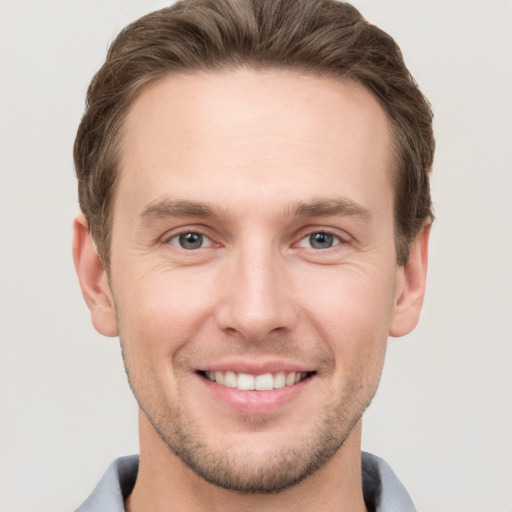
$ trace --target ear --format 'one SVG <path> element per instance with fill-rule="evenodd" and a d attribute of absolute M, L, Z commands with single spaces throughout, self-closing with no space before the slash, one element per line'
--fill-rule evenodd
<path fill-rule="evenodd" d="M 409 333 L 414 329 L 418 322 L 425 292 L 426 275 L 428 262 L 428 245 L 431 226 L 430 222 L 421 229 L 411 245 L 408 259 L 404 266 L 398 268 L 397 285 L 394 308 L 389 333 L 390 336 L 399 337 Z"/>
<path fill-rule="evenodd" d="M 109 285 L 107 275 L 90 234 L 87 220 L 82 213 L 75 218 L 73 225 L 73 259 L 83 295 L 91 314 L 92 323 L 97 331 L 103 335 L 112 337 L 118 335 L 113 298 Z"/>

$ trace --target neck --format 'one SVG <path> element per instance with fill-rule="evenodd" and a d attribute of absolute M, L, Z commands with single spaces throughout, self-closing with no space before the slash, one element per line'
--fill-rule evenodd
<path fill-rule="evenodd" d="M 273 510 L 275 512 L 308 512 L 320 510 L 324 512 L 349 510 L 353 512 L 366 512 L 362 493 L 360 453 L 361 421 L 356 425 L 338 452 L 319 470 L 295 486 L 274 494 L 244 494 L 220 488 L 209 483 L 197 475 L 176 456 L 168 448 L 156 433 L 143 413 L 139 413 L 140 435 L 140 456 L 139 471 L 134 489 L 125 504 L 126 512 L 169 512 L 175 510 L 182 512 L 205 510 L 212 512 L 233 512 L 241 510 L 252 512 Z"/>

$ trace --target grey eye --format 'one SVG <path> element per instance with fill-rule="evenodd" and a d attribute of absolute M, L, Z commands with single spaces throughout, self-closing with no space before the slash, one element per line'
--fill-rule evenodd
<path fill-rule="evenodd" d="M 188 250 L 198 249 L 203 246 L 204 238 L 202 234 L 198 233 L 190 232 L 192 233 L 188 233 L 180 234 L 177 238 L 176 236 L 179 246 Z"/>
<path fill-rule="evenodd" d="M 313 233 L 309 236 L 309 243 L 312 248 L 319 249 L 325 249 L 329 248 L 333 246 L 335 237 L 331 234 L 323 232 L 319 232 Z"/>

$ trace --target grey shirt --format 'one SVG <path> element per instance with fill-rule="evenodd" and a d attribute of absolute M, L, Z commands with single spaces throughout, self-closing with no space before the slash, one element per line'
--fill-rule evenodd
<path fill-rule="evenodd" d="M 406 490 L 387 463 L 383 459 L 362 451 L 362 468 L 363 492 L 366 505 L 369 512 L 415 512 L 416 510 L 413 503 Z M 109 467 L 91 495 L 75 512 L 125 512 L 124 501 L 132 491 L 137 476 L 139 459 L 137 455 L 133 455 L 116 459 Z"/>

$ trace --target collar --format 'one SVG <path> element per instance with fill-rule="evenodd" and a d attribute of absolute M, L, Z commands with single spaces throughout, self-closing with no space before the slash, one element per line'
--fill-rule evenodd
<path fill-rule="evenodd" d="M 361 455 L 362 469 L 362 480 L 364 500 L 369 512 L 417 512 L 409 495 L 388 464 L 381 458 L 363 451 Z M 130 494 L 134 486 L 138 471 L 139 459 L 138 454 L 116 459 L 109 467 L 91 495 L 87 499 L 75 512 L 96 512 L 106 510 L 110 512 L 125 512 L 124 501 Z"/>

